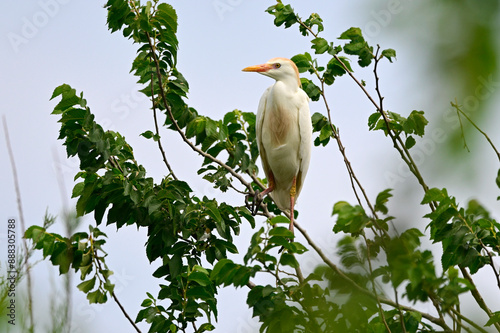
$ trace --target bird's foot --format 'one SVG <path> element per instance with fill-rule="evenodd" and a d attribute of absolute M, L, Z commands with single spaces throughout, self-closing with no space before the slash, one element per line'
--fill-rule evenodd
<path fill-rule="evenodd" d="M 252 203 L 249 201 L 250 193 L 246 193 L 245 198 L 245 206 L 252 214 L 253 212 L 253 201 Z"/>
<path fill-rule="evenodd" d="M 258 190 L 256 190 L 254 195 L 253 200 L 249 208 L 249 209 L 254 217 L 257 214 L 262 202 L 264 197 L 260 191 Z"/>

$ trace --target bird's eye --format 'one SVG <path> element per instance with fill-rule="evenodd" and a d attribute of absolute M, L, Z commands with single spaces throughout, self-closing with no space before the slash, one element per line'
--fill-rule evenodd
<path fill-rule="evenodd" d="M 281 64 L 280 63 L 276 63 L 275 66 L 275 68 L 280 68 L 281 66 Z"/>

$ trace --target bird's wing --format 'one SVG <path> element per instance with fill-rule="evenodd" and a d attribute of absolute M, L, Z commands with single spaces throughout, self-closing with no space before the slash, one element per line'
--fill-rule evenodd
<path fill-rule="evenodd" d="M 261 98 L 258 107 L 256 119 L 256 137 L 258 145 L 259 152 L 262 162 L 263 168 L 266 176 L 269 180 L 270 167 L 267 160 L 267 156 L 265 150 L 263 146 L 262 137 L 262 131 L 265 114 L 267 106 L 267 101 L 269 92 L 273 86 L 271 86 L 266 89 Z"/>
<path fill-rule="evenodd" d="M 297 197 L 300 192 L 303 183 L 308 170 L 310 161 L 312 145 L 312 125 L 310 112 L 309 105 L 309 99 L 306 93 L 300 88 L 300 92 L 303 96 L 302 101 L 299 108 L 299 113 L 298 117 L 299 123 L 300 143 L 299 154 L 300 161 L 299 172 L 296 182 L 297 192 Z"/>

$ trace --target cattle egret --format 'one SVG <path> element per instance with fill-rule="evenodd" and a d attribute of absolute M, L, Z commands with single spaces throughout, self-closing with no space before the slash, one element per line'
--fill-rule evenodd
<path fill-rule="evenodd" d="M 256 72 L 273 78 L 277 81 L 267 89 L 262 96 L 259 103 L 256 120 L 256 137 L 263 168 L 268 181 L 268 188 L 256 196 L 257 208 L 265 195 L 270 194 L 280 210 L 290 212 L 290 223 L 289 228 L 293 233 L 294 206 L 302 188 L 309 165 L 311 153 L 312 133 L 312 126 L 309 105 L 309 99 L 307 95 L 302 89 L 298 70 L 293 61 L 285 58 L 273 58 L 264 64 L 246 67 L 242 71 L 249 72 Z"/>

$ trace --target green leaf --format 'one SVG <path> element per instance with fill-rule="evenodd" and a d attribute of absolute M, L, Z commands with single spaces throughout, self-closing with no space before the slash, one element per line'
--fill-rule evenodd
<path fill-rule="evenodd" d="M 290 245 L 290 249 L 289 247 L 290 252 L 301 254 L 308 251 L 308 249 L 302 244 L 298 242 L 291 242 Z"/>
<path fill-rule="evenodd" d="M 211 284 L 210 277 L 209 279 L 208 273 L 206 274 L 203 272 L 197 271 L 195 271 L 188 275 L 188 281 L 192 281 L 196 282 L 202 286 L 206 286 Z"/>
<path fill-rule="evenodd" d="M 223 220 L 216 203 L 215 201 L 208 201 L 204 203 L 208 209 L 208 213 L 214 220 L 218 222 L 222 222 Z"/>
<path fill-rule="evenodd" d="M 392 63 L 392 58 L 395 58 L 396 56 L 396 51 L 393 49 L 384 49 L 381 54 L 385 57 Z"/>
<path fill-rule="evenodd" d="M 333 136 L 333 131 L 330 125 L 331 124 L 327 124 L 321 128 L 319 138 L 320 141 L 324 141 L 327 139 L 328 139 Z"/>
<path fill-rule="evenodd" d="M 322 54 L 329 50 L 329 45 L 327 41 L 324 38 L 318 37 L 311 40 L 312 45 L 311 48 L 314 49 L 316 54 Z"/>
<path fill-rule="evenodd" d="M 304 21 L 304 25 L 308 27 L 309 27 L 312 31 L 315 25 L 317 28 L 317 34 L 324 30 L 323 21 L 320 16 L 316 13 L 312 13 L 309 17 L 309 18 Z M 309 33 L 308 29 L 301 25 L 299 29 L 303 36 L 307 36 Z"/>
<path fill-rule="evenodd" d="M 152 138 L 154 134 L 152 131 L 148 130 L 149 131 L 146 131 L 140 134 L 142 136 L 148 139 Z"/>
<path fill-rule="evenodd" d="M 306 78 L 300 78 L 301 82 L 302 88 L 306 93 L 312 101 L 318 101 L 321 95 L 321 89 L 315 84 L 310 80 Z"/>
<path fill-rule="evenodd" d="M 357 55 L 359 59 L 358 63 L 361 67 L 365 67 L 369 65 L 373 58 L 373 47 L 369 46 L 362 36 L 361 29 L 356 27 L 352 27 L 341 34 L 340 39 L 347 39 L 351 41 L 349 43 L 344 45 L 344 52 L 351 55 Z"/>
<path fill-rule="evenodd" d="M 89 292 L 87 295 L 87 299 L 88 299 L 90 304 L 96 303 L 101 304 L 105 303 L 107 300 L 107 296 L 98 289 L 97 290 L 93 292 Z"/>
<path fill-rule="evenodd" d="M 203 323 L 198 330 L 198 332 L 212 331 L 215 330 L 215 326 L 214 326 L 210 323 Z"/>
<path fill-rule="evenodd" d="M 383 214 L 387 214 L 388 212 L 388 208 L 387 210 L 386 203 L 387 203 L 389 198 L 393 196 L 390 192 L 393 190 L 391 189 L 386 189 L 378 194 L 376 200 L 375 206 L 374 209 L 383 213 Z"/>
<path fill-rule="evenodd" d="M 174 254 L 170 260 L 169 260 L 168 264 L 172 278 L 174 278 L 178 276 L 181 271 L 183 265 L 182 260 L 182 255 L 180 254 Z"/>
<path fill-rule="evenodd" d="M 151 139 L 152 137 L 154 141 L 157 142 L 159 139 L 160 138 L 159 135 L 156 134 L 149 130 L 139 134 L 142 136 L 146 138 L 147 139 Z"/>
<path fill-rule="evenodd" d="M 428 190 L 427 190 L 421 203 L 423 206 L 423 204 L 427 204 L 434 201 L 440 202 L 441 201 L 448 197 L 448 195 L 446 189 L 440 190 L 437 188 L 432 188 Z"/>
<path fill-rule="evenodd" d="M 328 85 L 333 84 L 335 77 L 344 75 L 346 72 L 344 66 L 351 72 L 353 71 L 350 65 L 348 58 L 344 57 L 340 57 L 336 58 L 334 57 L 327 63 L 327 68 L 323 75 L 324 82 Z"/>
<path fill-rule="evenodd" d="M 223 268 L 227 265 L 234 265 L 233 261 L 229 259 L 225 258 L 220 260 L 219 260 L 212 270 L 212 271 L 210 274 L 210 278 L 213 279 L 217 279 Z"/>
<path fill-rule="evenodd" d="M 284 253 L 281 255 L 280 262 L 282 265 L 286 265 L 295 268 L 299 267 L 299 264 L 296 259 L 294 255 L 288 253 Z"/>
<path fill-rule="evenodd" d="M 78 289 L 85 293 L 88 293 L 94 286 L 96 281 L 96 277 L 94 276 L 92 279 L 82 282 L 77 286 Z"/>
<path fill-rule="evenodd" d="M 408 136 L 405 142 L 405 146 L 407 149 L 411 149 L 416 143 L 415 138 L 414 140 L 413 136 Z"/>
<path fill-rule="evenodd" d="M 84 182 L 76 183 L 73 189 L 71 198 L 75 198 L 80 196 L 83 190 L 84 186 Z"/>
<path fill-rule="evenodd" d="M 282 237 L 293 238 L 294 236 L 293 232 L 291 232 L 288 228 L 284 227 L 275 227 L 269 231 L 269 235 L 272 236 L 278 236 Z"/>
<path fill-rule="evenodd" d="M 152 305 L 153 303 L 153 301 L 152 300 L 148 298 L 149 299 L 145 299 L 141 304 L 142 307 L 148 307 Z"/>
<path fill-rule="evenodd" d="M 299 73 L 303 73 L 307 71 L 311 68 L 311 62 L 310 64 L 311 59 L 310 55 L 306 52 L 305 54 L 298 54 L 292 57 L 291 59 L 296 65 L 299 71 Z"/>
<path fill-rule="evenodd" d="M 206 126 L 205 128 L 206 136 L 210 138 L 216 138 L 217 136 L 217 123 L 213 120 L 209 118 L 207 118 L 206 121 Z"/>
<path fill-rule="evenodd" d="M 500 189 L 500 170 L 499 168 L 496 179 L 495 180 L 497 187 L 499 187 Z"/>
<path fill-rule="evenodd" d="M 337 233 L 343 231 L 343 232 L 352 234 L 354 236 L 358 235 L 367 224 L 370 220 L 362 207 L 358 205 L 352 206 L 348 203 L 344 201 L 336 202 L 332 212 L 332 216 L 337 215 L 337 220 L 333 229 L 333 231 Z"/>
<path fill-rule="evenodd" d="M 485 325 L 486 326 L 491 326 L 492 324 L 499 323 L 500 321 L 500 311 L 496 311 L 491 315 L 489 319 Z"/>
<path fill-rule="evenodd" d="M 368 121 L 369 130 L 374 130 L 375 127 L 377 123 L 381 116 L 381 113 L 377 111 L 369 116 Z"/>
<path fill-rule="evenodd" d="M 76 90 L 72 88 L 68 84 L 63 84 L 55 89 L 52 95 L 51 100 L 58 96 L 62 95 L 62 99 L 55 107 L 52 114 L 59 114 L 73 106 L 82 103 L 81 99 L 76 95 Z"/>
<path fill-rule="evenodd" d="M 275 225 L 279 223 L 285 223 L 289 224 L 290 222 L 290 221 L 286 216 L 280 215 L 278 215 L 269 220 L 269 222 L 271 225 Z"/>
<path fill-rule="evenodd" d="M 351 39 L 362 38 L 361 29 L 356 27 L 352 27 L 347 30 L 343 32 L 339 38 L 340 39 Z"/>
<path fill-rule="evenodd" d="M 35 242 L 33 243 L 37 243 L 42 240 L 43 237 L 41 237 L 45 234 L 46 230 L 43 228 L 39 226 L 33 225 L 28 228 L 25 233 L 24 238 L 29 239 L 31 239 Z"/>
<path fill-rule="evenodd" d="M 414 133 L 417 135 L 422 136 L 424 135 L 425 127 L 428 123 L 428 121 L 424 116 L 424 111 L 419 111 L 413 110 L 415 111 L 412 111 L 403 125 L 403 130 L 407 133 L 409 134 Z"/>
<path fill-rule="evenodd" d="M 173 33 L 177 33 L 177 22 L 178 18 L 175 10 L 170 4 L 164 3 L 162 3 L 158 5 L 157 10 L 157 18 L 161 19 L 162 22 L 165 26 L 166 27 L 171 29 Z"/>
<path fill-rule="evenodd" d="M 284 24 L 285 28 L 289 28 L 293 24 L 297 23 L 297 18 L 294 12 L 292 7 L 289 5 L 283 5 L 281 2 L 277 4 L 270 7 L 265 11 L 275 16 L 274 24 L 278 27 Z"/>

